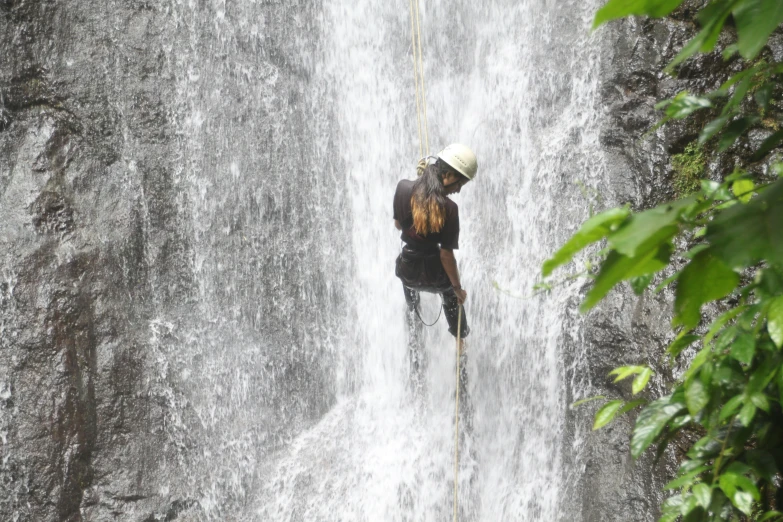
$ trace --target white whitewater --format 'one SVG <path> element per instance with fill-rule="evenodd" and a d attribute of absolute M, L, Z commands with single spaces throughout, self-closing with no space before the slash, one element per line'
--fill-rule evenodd
<path fill-rule="evenodd" d="M 317 6 L 298 1 L 272 11 L 268 2 L 244 0 L 235 6 L 214 0 L 178 3 L 170 14 L 182 48 L 172 47 L 180 99 L 182 209 L 193 217 L 194 266 L 199 296 L 181 324 L 163 317 L 151 326 L 161 378 L 160 392 L 172 404 L 171 442 L 187 449 L 169 469 L 188 469 L 167 486 L 196 501 L 190 511 L 201 520 L 339 521 L 450 521 L 453 487 L 454 343 L 442 319 L 424 335 L 428 357 L 426 402 L 418 408 L 409 391 L 404 298 L 392 265 L 401 245 L 390 216 L 394 188 L 399 178 L 412 177 L 418 156 L 408 2 L 324 0 Z M 431 152 L 454 140 L 471 145 L 479 157 L 479 177 L 454 198 L 461 206 L 461 240 L 457 258 L 469 298 L 468 393 L 473 414 L 460 461 L 460 521 L 575 521 L 568 513 L 579 450 L 579 434 L 566 444 L 564 433 L 567 383 L 564 349 L 578 362 L 580 349 L 569 338 L 568 288 L 543 298 L 521 299 L 508 294 L 529 295 L 543 261 L 588 214 L 574 182 L 597 185 L 604 167 L 598 139 L 599 42 L 588 33 L 594 2 L 527 0 L 484 2 L 434 0 L 421 3 Z M 300 51 L 298 63 L 271 65 L 259 57 L 269 41 L 264 34 L 273 25 L 282 27 L 291 47 Z M 422 317 L 437 316 L 438 298 L 425 295 Z M 286 65 L 296 68 L 296 78 L 282 88 Z M 285 237 L 273 229 L 279 216 L 291 229 Z M 289 158 L 294 151 L 310 158 L 303 166 Z M 303 373 L 281 369 L 293 360 Z M 300 186 L 305 200 L 291 199 Z M 301 407 L 302 396 L 316 406 Z"/>

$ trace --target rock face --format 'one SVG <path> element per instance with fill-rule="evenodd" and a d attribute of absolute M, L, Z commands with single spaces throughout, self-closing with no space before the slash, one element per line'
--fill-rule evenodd
<path fill-rule="evenodd" d="M 628 203 L 636 210 L 644 210 L 679 196 L 670 155 L 682 153 L 688 144 L 696 141 L 702 126 L 713 115 L 703 111 L 685 122 L 673 121 L 654 132 L 649 132 L 663 115 L 653 107 L 657 102 L 672 97 L 682 90 L 698 93 L 715 89 L 740 67 L 737 57 L 725 62 L 719 52 L 694 57 L 681 66 L 676 77 L 665 75 L 662 70 L 696 31 L 692 17 L 706 2 L 696 0 L 686 2 L 666 19 L 627 19 L 613 22 L 598 30 L 607 32 L 602 63 L 602 96 L 607 117 L 600 139 L 609 159 L 607 186 L 607 207 Z M 615 367 L 632 364 L 648 364 L 656 371 L 648 397 L 656 398 L 667 393 L 667 384 L 674 378 L 671 366 L 665 361 L 665 349 L 674 337 L 669 327 L 673 297 L 670 289 L 653 296 L 649 291 L 637 298 L 627 285 L 615 290 L 589 314 L 579 328 L 574 343 L 586 345 L 586 360 L 570 362 L 578 367 L 573 377 L 589 384 L 590 394 L 631 400 L 630 382 L 613 384 L 607 374 Z M 663 498 L 662 486 L 675 475 L 677 457 L 672 449 L 656 464 L 651 451 L 634 463 L 628 445 L 635 415 L 629 415 L 588 436 L 584 454 L 575 458 L 585 466 L 579 482 L 581 521 L 653 521 L 658 519 Z M 719 180 L 732 171 L 736 163 L 749 154 L 747 139 L 741 139 L 713 164 L 706 165 L 701 177 Z M 572 411 L 570 433 L 592 424 L 592 416 L 597 407 L 583 406 Z M 780 59 L 779 32 L 764 52 L 770 59 Z M 724 32 L 721 42 L 726 45 L 731 38 Z"/>
<path fill-rule="evenodd" d="M 154 401 L 144 374 L 147 367 L 148 324 L 154 308 L 138 305 L 159 300 L 162 305 L 190 291 L 191 282 L 183 259 L 189 254 L 181 230 L 181 216 L 171 199 L 171 129 L 166 112 L 167 96 L 165 63 L 154 41 L 160 25 L 144 2 L 127 3 L 108 14 L 109 6 L 93 2 L 68 3 L 12 1 L 0 3 L 0 85 L 2 112 L 0 131 L 0 264 L 3 278 L 0 290 L 0 386 L 3 390 L 0 431 L 3 435 L 0 510 L 3 520 L 78 520 L 98 502 L 111 504 L 110 510 L 144 499 L 160 455 L 162 406 Z M 121 23 L 137 34 L 132 48 L 118 39 L 112 24 Z M 105 500 L 89 493 L 92 486 L 103 482 L 111 477 Z M 171 290 L 152 295 L 153 281 Z"/>
<path fill-rule="evenodd" d="M 0 519 L 25 521 L 116 520 L 174 520 L 208 495 L 210 485 L 199 481 L 199 472 L 211 471 L 230 493 L 199 507 L 207 518 L 229 520 L 234 516 L 227 506 L 245 503 L 267 455 L 335 403 L 331 353 L 303 350 L 308 335 L 331 342 L 343 333 L 319 310 L 342 306 L 349 297 L 330 283 L 352 270 L 344 261 L 350 224 L 345 217 L 346 196 L 336 189 L 341 160 L 329 138 L 335 120 L 318 76 L 320 2 L 262 2 L 248 12 L 222 1 L 214 20 L 192 15 L 205 1 L 168 6 L 143 0 L 0 0 Z M 690 4 L 668 21 L 622 21 L 607 28 L 602 86 L 608 121 L 601 139 L 610 157 L 607 200 L 644 209 L 673 196 L 668 153 L 681 151 L 695 136 L 692 129 L 674 126 L 641 141 L 637 138 L 658 119 L 652 105 L 680 89 L 711 85 L 725 70 L 713 57 L 699 58 L 674 81 L 658 72 L 694 28 L 681 20 Z M 585 358 L 574 354 L 566 361 L 572 382 L 612 396 L 628 396 L 629 389 L 610 385 L 604 376 L 617 363 L 651 362 L 658 371 L 655 392 L 664 390 L 668 372 L 657 363 L 668 339 L 668 295 L 638 298 L 619 290 L 577 327 L 567 344 L 587 347 Z M 600 521 L 655 520 L 668 459 L 651 472 L 649 459 L 633 464 L 627 449 L 629 418 L 588 436 L 579 455 L 565 450 L 575 496 L 571 520 Z M 251 349 L 236 360 L 222 354 L 227 342 L 277 346 L 259 355 Z M 567 446 L 590 424 L 590 408 L 572 411 Z M 224 390 L 198 369 L 235 376 L 236 387 Z M 226 142 L 243 150 L 246 164 L 221 156 Z M 253 219 L 269 223 L 260 236 L 249 233 Z M 230 28 L 249 23 L 258 25 L 239 38 Z M 308 318 L 307 324 L 287 324 L 292 313 Z M 210 120 L 206 105 L 225 116 L 220 122 Z M 266 420 L 249 428 L 242 424 L 249 416 Z M 196 439 L 197 432 L 215 443 L 211 447 Z M 223 441 L 225 430 L 242 437 Z"/>
<path fill-rule="evenodd" d="M 298 99 L 308 82 L 308 62 L 285 34 L 284 9 L 276 4 L 260 7 L 264 46 L 260 62 L 276 75 L 268 89 L 283 96 L 275 105 L 236 117 L 238 132 L 248 120 L 262 121 L 282 141 L 270 158 L 247 167 L 263 174 L 233 191 L 234 197 L 253 201 L 243 206 L 271 223 L 267 238 L 242 237 L 243 221 L 249 219 L 229 200 L 219 208 L 228 231 L 222 244 L 204 245 L 192 224 L 199 205 L 182 180 L 183 164 L 207 170 L 193 144 L 175 130 L 185 127 L 178 109 L 189 102 L 182 92 L 195 68 L 197 51 L 212 57 L 216 51 L 188 46 L 192 35 L 209 31 L 214 26 L 188 20 L 187 11 L 140 0 L 106 2 L 2 0 L 0 8 L 0 380 L 0 520 L 172 520 L 193 503 L 187 490 L 170 490 L 171 476 L 182 476 L 179 466 L 190 458 L 192 426 L 205 424 L 197 412 L 180 418 L 176 405 L 187 411 L 181 389 L 200 385 L 168 368 L 168 357 L 196 357 L 193 345 L 201 346 L 193 310 L 205 301 L 220 310 L 232 309 L 231 294 L 216 280 L 197 286 L 194 274 L 214 253 L 232 249 L 233 257 L 221 261 L 249 267 L 246 273 L 287 271 L 299 276 L 321 263 L 325 271 L 334 267 L 313 248 L 348 226 L 345 220 L 330 227 L 332 209 L 316 216 L 302 204 L 314 192 L 325 192 L 320 180 L 301 188 L 286 173 L 315 171 L 319 157 L 306 151 L 314 141 L 292 120 L 305 117 L 310 101 Z M 256 362 L 253 396 L 271 412 L 265 438 L 284 437 L 291 427 L 321 413 L 333 400 L 326 374 L 302 352 L 283 351 Z M 286 307 L 295 306 L 305 290 L 316 307 L 341 304 L 340 291 L 327 289 L 322 273 L 309 276 L 311 289 L 270 282 L 242 289 L 264 306 L 227 315 L 240 325 L 258 324 L 283 347 L 296 346 L 311 327 L 327 338 L 332 330 L 319 317 L 297 329 L 286 324 Z M 290 241 L 291 215 L 308 223 L 294 244 Z M 283 408 L 271 406 L 282 393 L 293 403 Z M 328 110 L 310 126 L 328 125 Z M 225 88 L 223 96 L 248 96 Z M 226 133 L 213 128 L 215 139 L 226 139 Z M 246 55 L 258 51 L 247 42 Z M 305 393 L 315 385 L 320 393 Z M 213 86 L 223 77 L 210 77 Z"/>

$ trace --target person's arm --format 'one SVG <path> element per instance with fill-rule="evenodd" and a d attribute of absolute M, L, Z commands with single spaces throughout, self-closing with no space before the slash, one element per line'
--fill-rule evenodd
<path fill-rule="evenodd" d="M 453 250 L 441 248 L 440 253 L 441 262 L 452 285 L 455 291 L 459 304 L 463 304 L 467 297 L 466 291 L 461 288 L 459 272 Z"/>
<path fill-rule="evenodd" d="M 400 224 L 399 220 L 395 219 L 394 218 L 394 223 L 397 230 L 402 230 L 401 224 Z"/>

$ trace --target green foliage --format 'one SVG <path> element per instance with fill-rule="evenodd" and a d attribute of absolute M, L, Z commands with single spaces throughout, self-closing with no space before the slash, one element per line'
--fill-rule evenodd
<path fill-rule="evenodd" d="M 733 20 L 736 41 L 722 51 L 727 60 L 739 53 L 741 69 L 713 91 L 699 94 L 684 92 L 657 105 L 663 112 L 661 125 L 672 119 L 686 119 L 703 110 L 714 113 L 702 130 L 698 141 L 673 158 L 676 190 L 682 198 L 636 214 L 626 208 L 609 210 L 590 219 L 544 266 L 545 278 L 587 246 L 605 241 L 607 246 L 591 259 L 588 268 L 595 267 L 593 284 L 582 305 L 583 312 L 592 308 L 616 285 L 628 280 L 636 294 L 646 291 L 653 279 L 664 272 L 671 274 L 655 291 L 675 283 L 672 327 L 677 335 L 666 351 L 673 360 L 691 346 L 698 350 L 686 363 L 685 371 L 667 394 L 649 403 L 616 399 L 606 401 L 595 416 L 594 429 L 599 429 L 630 410 L 641 406 L 631 437 L 631 453 L 635 458 L 654 446 L 660 456 L 674 439 L 686 452 L 675 477 L 665 488 L 675 492 L 663 503 L 661 521 L 728 521 L 738 520 L 783 521 L 783 321 L 783 177 L 772 181 L 739 169 L 719 181 L 700 180 L 710 155 L 726 151 L 755 128 L 767 134 L 762 140 L 744 140 L 743 147 L 750 148 L 747 168 L 766 158 L 783 144 L 781 104 L 783 65 L 757 59 L 772 32 L 783 22 L 783 3 L 779 0 L 711 0 L 695 15 L 699 30 L 665 69 L 670 72 L 698 52 L 713 52 L 726 21 Z M 629 15 L 666 16 L 680 5 L 682 0 L 611 0 L 596 14 L 595 25 Z M 653 371 L 645 366 L 623 366 L 609 373 L 617 382 L 633 377 L 632 394 L 638 394 L 647 387 Z M 717 301 L 724 312 L 705 325 L 701 314 L 704 305 Z M 771 173 L 783 174 L 783 164 L 773 163 Z"/>
<path fill-rule="evenodd" d="M 688 145 L 682 153 L 673 155 L 671 160 L 675 174 L 673 182 L 677 195 L 682 196 L 691 194 L 698 190 L 700 186 L 700 179 L 704 173 L 705 161 L 704 154 L 696 143 L 693 143 Z"/>
<path fill-rule="evenodd" d="M 545 262 L 543 266 L 543 274 L 545 277 L 551 274 L 554 269 L 570 261 L 574 255 L 586 246 L 607 236 L 620 223 L 627 218 L 630 212 L 627 208 L 615 208 L 594 216 L 585 222 L 582 226 L 562 248 L 550 259 Z"/>

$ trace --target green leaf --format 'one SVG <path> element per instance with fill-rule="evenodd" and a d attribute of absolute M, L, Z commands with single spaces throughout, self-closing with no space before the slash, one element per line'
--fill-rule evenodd
<path fill-rule="evenodd" d="M 702 465 L 681 475 L 664 485 L 663 489 L 667 490 L 678 489 L 690 483 L 699 475 L 713 468 L 709 465 Z"/>
<path fill-rule="evenodd" d="M 733 199 L 728 189 L 726 184 L 722 184 L 715 181 L 707 180 L 701 180 L 701 189 L 705 197 L 719 201 Z"/>
<path fill-rule="evenodd" d="M 739 333 L 739 328 L 735 325 L 723 329 L 714 346 L 717 353 L 718 352 L 722 352 L 730 346 Z"/>
<path fill-rule="evenodd" d="M 700 350 L 692 360 L 690 365 L 684 374 L 683 377 L 684 380 L 689 380 L 709 359 L 711 355 L 711 347 L 706 346 Z"/>
<path fill-rule="evenodd" d="M 773 299 L 777 296 L 783 293 L 783 273 L 780 272 L 771 267 L 766 268 L 758 271 L 755 280 L 758 282 L 761 295 L 766 294 L 766 297 L 772 297 Z M 768 305 L 772 304 L 770 301 Z"/>
<path fill-rule="evenodd" d="M 727 401 L 720 411 L 719 418 L 722 421 L 734 414 L 743 402 L 745 397 L 742 395 L 738 395 Z"/>
<path fill-rule="evenodd" d="M 674 281 L 678 279 L 680 275 L 679 271 L 675 272 L 675 273 L 668 277 L 656 287 L 653 291 L 653 293 L 657 294 Z"/>
<path fill-rule="evenodd" d="M 670 63 L 666 67 L 664 70 L 665 73 L 672 73 L 675 67 L 692 56 L 694 54 L 699 51 L 702 46 L 713 29 L 711 28 L 704 28 L 696 36 L 686 43 L 680 51 Z"/>
<path fill-rule="evenodd" d="M 747 392 L 752 394 L 757 393 L 762 393 L 773 379 L 779 367 L 779 361 L 772 358 L 767 357 L 761 364 L 756 367 L 751 376 L 750 380 L 747 385 Z"/>
<path fill-rule="evenodd" d="M 739 471 L 745 468 L 742 464 L 735 462 L 730 465 L 725 472 L 720 475 L 719 482 L 720 487 L 735 507 L 747 515 L 750 515 L 753 501 L 760 499 L 760 495 L 756 485 Z"/>
<path fill-rule="evenodd" d="M 543 263 L 543 276 L 545 277 L 551 274 L 554 269 L 570 261 L 574 255 L 590 244 L 604 238 L 618 225 L 628 216 L 630 212 L 628 208 L 614 208 L 601 213 L 585 221 L 578 231 L 549 259 Z"/>
<path fill-rule="evenodd" d="M 711 459 L 721 452 L 722 443 L 723 442 L 709 435 L 703 437 L 691 446 L 691 449 L 687 452 L 687 456 L 691 458 L 706 459 Z"/>
<path fill-rule="evenodd" d="M 730 13 L 735 0 L 731 0 L 727 2 L 712 2 L 699 12 L 698 17 L 703 29 L 684 46 L 680 52 L 665 69 L 665 72 L 670 72 L 679 64 L 689 58 L 698 51 L 704 52 L 708 52 L 713 49 L 718 36 L 723 25 Z"/>
<path fill-rule="evenodd" d="M 751 68 L 745 69 L 734 74 L 727 79 L 719 88 L 715 93 L 723 96 L 728 95 L 731 87 L 749 76 L 754 76 L 759 69 L 759 65 Z"/>
<path fill-rule="evenodd" d="M 740 411 L 739 415 L 739 419 L 743 426 L 748 427 L 752 421 L 754 417 L 757 410 L 756 406 L 750 402 L 746 402 Z"/>
<path fill-rule="evenodd" d="M 689 383 L 686 383 L 685 396 L 687 408 L 691 416 L 696 416 L 709 402 L 709 390 L 700 380 L 696 379 Z"/>
<path fill-rule="evenodd" d="M 686 252 L 683 256 L 684 258 L 692 260 L 698 253 L 709 248 L 709 245 L 702 243 L 695 246 Z"/>
<path fill-rule="evenodd" d="M 641 405 L 646 404 L 645 400 L 640 399 L 628 402 L 617 412 L 616 416 L 622 415 Z"/>
<path fill-rule="evenodd" d="M 724 49 L 722 53 L 722 58 L 723 56 L 724 61 L 727 61 L 738 52 L 738 45 L 736 44 L 731 44 Z"/>
<path fill-rule="evenodd" d="M 683 331 L 671 344 L 667 349 L 667 353 L 668 353 L 673 357 L 677 357 L 682 351 L 695 342 L 701 339 L 699 335 L 685 334 Z"/>
<path fill-rule="evenodd" d="M 776 464 L 774 456 L 769 452 L 765 450 L 750 450 L 746 452 L 747 461 L 757 476 L 758 476 L 770 483 L 774 483 L 776 474 L 778 473 L 778 468 Z"/>
<path fill-rule="evenodd" d="M 644 211 L 634 215 L 620 228 L 609 235 L 608 240 L 609 245 L 622 255 L 633 257 L 669 240 L 678 230 L 677 224 L 684 211 L 694 203 L 695 198 L 688 197 Z"/>
<path fill-rule="evenodd" d="M 730 499 L 736 508 L 747 515 L 750 515 L 752 510 L 752 502 L 753 500 L 751 494 L 743 491 L 737 491 Z"/>
<path fill-rule="evenodd" d="M 769 306 L 767 317 L 767 329 L 770 336 L 776 347 L 779 348 L 783 347 L 783 296 L 779 296 L 772 300 Z"/>
<path fill-rule="evenodd" d="M 751 155 L 750 160 L 752 163 L 762 159 L 782 142 L 783 142 L 783 129 L 777 131 L 763 141 L 759 148 L 755 153 Z"/>
<path fill-rule="evenodd" d="M 766 522 L 770 520 L 773 520 L 783 518 L 783 513 L 782 513 L 778 511 L 769 511 L 760 518 L 759 517 L 758 522 Z"/>
<path fill-rule="evenodd" d="M 677 494 L 669 498 L 663 503 L 662 507 L 663 513 L 674 513 L 678 518 L 680 514 L 680 509 L 683 503 L 683 498 L 681 494 Z"/>
<path fill-rule="evenodd" d="M 726 116 L 721 116 L 709 122 L 701 131 L 698 141 L 699 145 L 704 145 L 708 141 L 724 127 L 732 115 L 724 115 Z"/>
<path fill-rule="evenodd" d="M 682 3 L 683 0 L 610 0 L 597 12 L 594 20 L 593 29 L 610 20 L 621 18 L 631 15 L 645 15 L 653 17 L 661 17 L 666 16 Z"/>
<path fill-rule="evenodd" d="M 679 512 L 670 512 L 672 513 L 667 513 L 662 515 L 659 519 L 658 522 L 675 522 L 679 518 L 680 514 Z"/>
<path fill-rule="evenodd" d="M 694 486 L 692 490 L 698 504 L 706 510 L 708 509 L 712 499 L 712 489 L 704 483 L 699 483 Z"/>
<path fill-rule="evenodd" d="M 609 373 L 610 376 L 615 376 L 614 382 L 616 383 L 629 377 L 640 373 L 644 371 L 646 367 L 644 366 L 624 366 L 616 368 Z"/>
<path fill-rule="evenodd" d="M 596 400 L 605 399 L 605 396 L 601 395 L 602 396 L 595 396 L 584 398 L 575 402 L 571 404 L 571 407 L 574 408 L 586 403 L 591 402 Z"/>
<path fill-rule="evenodd" d="M 745 99 L 745 97 L 752 85 L 754 75 L 757 71 L 757 69 L 749 69 L 748 74 L 742 77 L 741 81 L 738 82 L 731 96 L 721 112 L 721 116 L 726 116 L 732 114 L 742 103 Z"/>
<path fill-rule="evenodd" d="M 686 414 L 687 415 L 682 415 L 677 417 L 672 420 L 669 426 L 671 431 L 675 431 L 681 428 L 687 424 L 693 421 L 693 419 L 690 415 Z"/>
<path fill-rule="evenodd" d="M 747 309 L 748 305 L 741 305 L 730 310 L 724 313 L 713 322 L 704 338 L 704 343 L 705 345 L 709 344 L 714 337 L 728 322 Z"/>
<path fill-rule="evenodd" d="M 735 338 L 731 347 L 731 351 L 730 353 L 733 358 L 742 363 L 747 365 L 751 363 L 755 354 L 755 335 L 746 332 L 742 332 Z"/>
<path fill-rule="evenodd" d="M 767 108 L 772 97 L 773 89 L 773 83 L 766 83 L 758 89 L 757 89 L 754 95 L 755 100 L 758 106 L 763 109 Z"/>
<path fill-rule="evenodd" d="M 741 0 L 732 11 L 736 23 L 739 52 L 746 60 L 753 60 L 766 43 L 769 37 L 779 24 L 783 23 L 783 3 L 778 0 Z"/>
<path fill-rule="evenodd" d="M 718 143 L 718 151 L 723 152 L 733 145 L 738 138 L 747 132 L 747 130 L 758 122 L 760 118 L 753 116 L 746 116 L 733 121 L 729 125 Z"/>
<path fill-rule="evenodd" d="M 671 245 L 663 244 L 659 248 L 651 250 L 643 255 L 632 257 L 623 256 L 615 251 L 610 252 L 602 264 L 601 268 L 592 288 L 580 308 L 583 313 L 588 311 L 596 304 L 620 281 L 659 271 L 668 264 L 671 252 Z"/>
<path fill-rule="evenodd" d="M 655 274 L 649 274 L 642 276 L 633 278 L 629 281 L 633 290 L 636 295 L 642 295 L 651 282 Z"/>
<path fill-rule="evenodd" d="M 642 391 L 646 386 L 649 380 L 653 373 L 652 369 L 645 367 L 642 372 L 637 375 L 634 379 L 632 385 L 632 392 L 634 395 Z"/>
<path fill-rule="evenodd" d="M 665 427 L 669 420 L 685 409 L 685 405 L 678 402 L 672 402 L 671 395 L 653 402 L 641 411 L 635 424 L 631 441 L 631 452 L 634 458 L 638 458 L 644 450 L 648 448 Z"/>
<path fill-rule="evenodd" d="M 683 503 L 681 507 L 680 514 L 684 517 L 682 522 L 693 522 L 699 519 L 688 515 L 692 513 L 697 507 L 697 501 L 695 497 L 691 495 L 684 495 L 683 499 Z M 697 518 L 700 513 L 696 511 L 695 515 Z"/>
<path fill-rule="evenodd" d="M 732 192 L 738 199 L 744 203 L 746 203 L 750 200 L 752 196 L 752 192 L 755 186 L 752 180 L 746 179 L 739 179 L 732 184 Z"/>
<path fill-rule="evenodd" d="M 675 316 L 673 320 L 673 326 L 682 325 L 687 330 L 694 328 L 700 321 L 700 309 L 703 304 L 724 297 L 734 290 L 739 282 L 739 276 L 722 261 L 711 254 L 712 249 L 699 253 L 683 270 L 679 278 L 675 301 Z"/>
<path fill-rule="evenodd" d="M 737 205 L 719 213 L 708 226 L 705 238 L 711 245 L 710 252 L 732 268 L 744 268 L 762 260 L 779 265 L 783 264 L 783 190 L 783 178 L 776 181 L 745 205 Z"/>
<path fill-rule="evenodd" d="M 733 172 L 724 178 L 724 181 L 731 182 L 746 178 L 748 176 L 747 172 L 739 168 L 735 168 Z"/>
<path fill-rule="evenodd" d="M 762 410 L 769 413 L 770 405 L 767 398 L 763 393 L 755 393 L 750 396 L 750 400 L 753 405 Z"/>
<path fill-rule="evenodd" d="M 621 400 L 614 400 L 609 402 L 608 402 L 602 407 L 598 411 L 595 415 L 593 427 L 592 430 L 597 430 L 612 421 L 625 402 Z"/>
<path fill-rule="evenodd" d="M 705 464 L 705 460 L 693 459 L 685 459 L 680 465 L 678 469 L 678 474 L 682 474 L 687 473 L 700 467 Z"/>
<path fill-rule="evenodd" d="M 709 98 L 695 96 L 688 94 L 687 91 L 682 91 L 675 96 L 667 106 L 665 112 L 668 117 L 674 119 L 683 119 L 690 115 L 696 111 L 714 107 L 712 102 Z"/>

